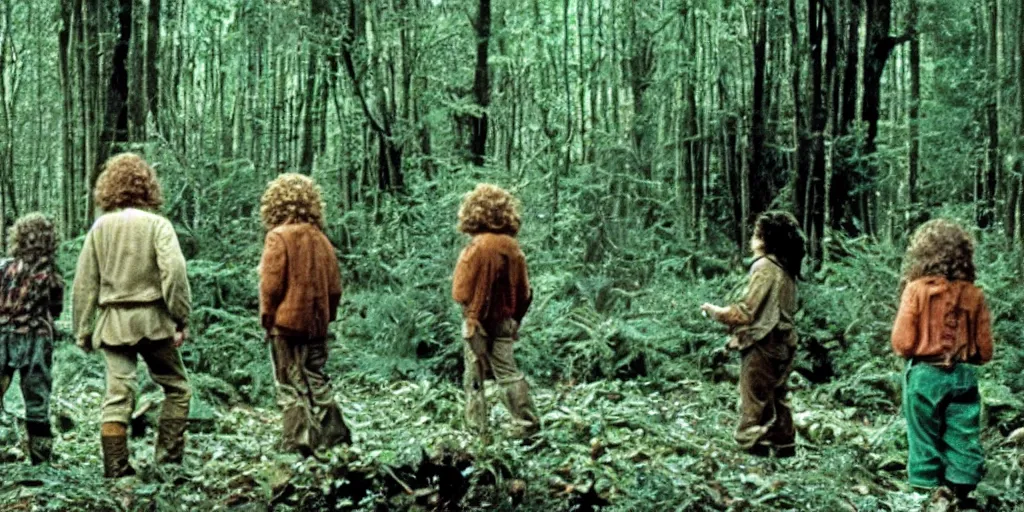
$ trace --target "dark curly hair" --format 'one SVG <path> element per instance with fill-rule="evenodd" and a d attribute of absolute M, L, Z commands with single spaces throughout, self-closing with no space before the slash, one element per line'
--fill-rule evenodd
<path fill-rule="evenodd" d="M 944 219 L 934 219 L 923 224 L 917 228 L 911 238 L 904 260 L 900 286 L 901 290 L 909 283 L 919 278 L 927 276 L 940 276 L 952 281 L 960 280 L 974 282 L 976 278 L 976 268 L 974 262 L 974 240 L 970 233 L 954 222 Z"/>
<path fill-rule="evenodd" d="M 133 153 L 121 153 L 110 158 L 104 165 L 103 171 L 98 178 L 95 187 L 95 203 L 103 210 L 107 212 L 121 208 L 158 209 L 164 204 L 161 189 L 154 170 L 141 156 Z"/>
<path fill-rule="evenodd" d="M 802 262 L 806 252 L 806 241 L 797 220 L 791 213 L 782 211 L 768 211 L 759 215 L 755 221 L 754 236 L 762 241 L 764 245 L 764 252 L 777 258 L 785 270 L 795 279 L 800 279 L 802 270 Z"/>

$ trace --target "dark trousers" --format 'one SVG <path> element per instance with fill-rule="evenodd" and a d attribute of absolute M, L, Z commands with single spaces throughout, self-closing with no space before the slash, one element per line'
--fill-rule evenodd
<path fill-rule="evenodd" d="M 792 371 L 795 348 L 790 346 L 773 333 L 743 351 L 739 384 L 741 399 L 741 416 L 734 437 L 742 448 L 751 449 L 759 444 L 781 448 L 792 447 L 795 442 L 795 430 L 793 425 L 792 414 L 787 401 L 787 380 Z"/>
<path fill-rule="evenodd" d="M 277 386 L 277 402 L 282 411 L 283 431 L 282 448 L 289 451 L 310 452 L 318 449 L 351 442 L 351 434 L 343 418 L 342 412 L 335 399 L 329 377 L 322 371 L 327 359 L 326 339 L 310 339 L 276 335 L 271 338 L 271 349 Z"/>

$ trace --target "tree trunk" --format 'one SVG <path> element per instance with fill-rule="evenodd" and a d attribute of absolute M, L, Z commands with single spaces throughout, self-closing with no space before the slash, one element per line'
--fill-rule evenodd
<path fill-rule="evenodd" d="M 1001 167 L 999 145 L 999 66 L 998 34 L 999 4 L 998 0 L 988 0 L 987 69 L 986 75 L 989 97 L 985 108 L 986 114 L 988 142 L 986 149 L 986 169 L 983 186 L 983 197 L 978 222 L 978 226 L 983 229 L 987 228 L 993 223 L 995 211 L 996 190 Z"/>
<path fill-rule="evenodd" d="M 757 0 L 753 54 L 754 78 L 753 84 L 751 137 L 750 192 L 750 210 L 746 213 L 750 218 L 742 219 L 745 224 L 753 217 L 766 210 L 770 205 L 773 194 L 770 175 L 772 171 L 767 160 L 765 145 L 767 135 L 766 104 L 768 100 L 765 69 L 767 64 L 766 58 L 767 38 L 767 0 Z"/>
<path fill-rule="evenodd" d="M 475 101 L 480 110 L 479 115 L 475 115 L 471 120 L 471 136 L 470 145 L 471 162 L 477 166 L 482 166 L 485 162 L 489 120 L 488 111 L 490 100 L 490 73 L 488 61 L 491 26 L 491 0 L 479 0 L 477 18 L 475 22 L 476 39 L 476 59 L 474 77 L 473 92 Z"/>
<path fill-rule="evenodd" d="M 912 214 L 916 211 L 917 195 L 917 182 L 920 171 L 920 144 L 919 125 L 921 96 L 920 65 L 921 52 L 920 43 L 920 36 L 915 33 L 910 42 L 909 56 L 910 78 L 910 104 L 908 110 L 909 121 L 908 126 L 909 150 L 908 154 L 907 201 L 908 214 Z M 916 31 L 919 12 L 918 0 L 909 0 L 908 22 L 912 29 Z"/>
<path fill-rule="evenodd" d="M 70 63 L 72 57 L 71 42 L 73 38 L 73 20 L 74 6 L 72 0 L 60 0 L 61 27 L 58 33 L 58 64 L 62 101 L 61 135 L 62 145 L 62 222 L 64 230 L 63 235 L 65 239 L 73 238 L 73 234 L 77 233 L 78 227 L 75 205 L 77 197 L 74 178 L 75 167 L 74 124 L 74 101 Z"/>
<path fill-rule="evenodd" d="M 112 52 L 112 65 L 108 82 L 106 106 L 96 159 L 94 165 L 96 169 L 100 168 L 109 156 L 121 149 L 116 146 L 129 141 L 128 122 L 128 104 L 129 96 L 128 67 L 129 50 L 131 46 L 133 4 L 132 0 L 118 0 L 118 9 L 119 35 Z M 95 186 L 95 178 L 99 176 L 95 171 L 90 189 Z"/>
<path fill-rule="evenodd" d="M 161 0 L 149 0 L 149 7 L 147 15 L 147 31 L 145 63 L 146 90 L 147 110 L 158 130 L 161 130 L 160 118 L 159 73 L 158 64 L 159 60 L 160 38 Z"/>

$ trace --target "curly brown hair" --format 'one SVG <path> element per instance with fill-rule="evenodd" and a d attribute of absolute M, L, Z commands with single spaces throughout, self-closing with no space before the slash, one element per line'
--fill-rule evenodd
<path fill-rule="evenodd" d="M 261 199 L 260 215 L 265 228 L 269 230 L 285 224 L 302 223 L 312 224 L 322 230 L 324 226 L 324 213 L 325 207 L 320 188 L 312 179 L 304 175 L 295 173 L 283 173 L 269 183 Z"/>
<path fill-rule="evenodd" d="M 931 276 L 940 276 L 952 281 L 960 280 L 974 282 L 976 278 L 976 268 L 974 262 L 974 241 L 972 235 L 958 224 L 946 219 L 933 219 L 919 226 L 912 235 L 903 263 L 903 270 L 900 285 L 901 290 L 909 283 L 922 277 Z"/>
<path fill-rule="evenodd" d="M 108 159 L 96 183 L 94 195 L 97 204 L 104 212 L 124 208 L 158 209 L 164 204 L 160 186 L 154 169 L 140 156 L 134 153 L 121 153 Z"/>
<path fill-rule="evenodd" d="M 482 233 L 494 233 L 514 236 L 518 234 L 521 223 L 521 217 L 519 211 L 519 202 L 510 192 L 493 184 L 481 183 L 472 191 L 464 195 L 458 213 L 458 231 L 471 235 Z"/>
<path fill-rule="evenodd" d="M 8 232 L 8 256 L 21 259 L 31 263 L 51 260 L 59 241 L 54 224 L 49 218 L 41 213 L 33 212 L 18 218 Z"/>
<path fill-rule="evenodd" d="M 802 264 L 806 251 L 806 242 L 798 221 L 791 213 L 783 211 L 768 211 L 759 215 L 755 222 L 754 236 L 763 242 L 765 253 L 776 257 L 785 270 L 795 279 L 800 279 L 802 270 Z"/>

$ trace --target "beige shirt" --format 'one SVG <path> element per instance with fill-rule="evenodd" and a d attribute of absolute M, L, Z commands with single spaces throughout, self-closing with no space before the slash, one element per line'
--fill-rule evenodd
<path fill-rule="evenodd" d="M 717 316 L 717 320 L 731 327 L 732 339 L 729 346 L 739 349 L 744 349 L 763 339 L 774 331 L 781 336 L 781 340 L 791 347 L 797 345 L 797 337 L 794 327 L 794 317 L 798 308 L 796 282 L 771 255 L 759 259 L 752 265 L 747 290 L 743 299 L 739 302 L 730 306 L 721 314 Z"/>
<path fill-rule="evenodd" d="M 127 209 L 109 213 L 98 218 L 87 235 L 78 262 L 73 288 L 72 313 L 75 336 L 80 340 L 91 334 L 93 348 L 108 345 L 132 345 L 143 339 L 165 339 L 173 336 L 177 328 L 186 325 L 191 309 L 191 295 L 187 277 L 185 260 L 172 224 L 162 216 L 136 209 Z"/>

